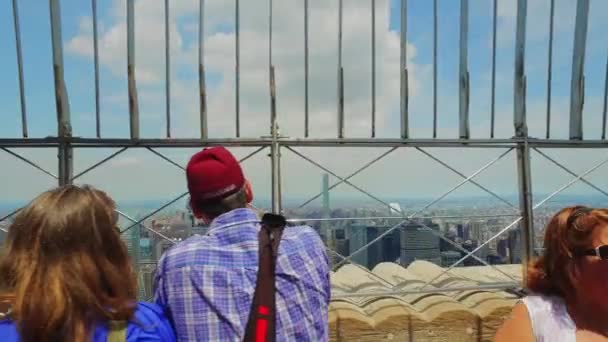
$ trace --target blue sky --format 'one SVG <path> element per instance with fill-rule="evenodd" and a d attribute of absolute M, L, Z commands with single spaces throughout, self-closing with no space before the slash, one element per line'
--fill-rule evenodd
<path fill-rule="evenodd" d="M 31 138 L 57 134 L 53 87 L 48 6 L 31 0 L 20 0 L 19 6 L 29 130 Z M 205 29 L 207 81 L 209 96 L 209 132 L 212 137 L 234 136 L 234 1 L 207 0 Z M 95 116 L 90 1 L 63 0 L 61 4 L 65 70 L 74 135 L 88 137 L 95 136 Z M 267 56 L 268 43 L 267 0 L 241 1 L 241 113 L 242 135 L 253 137 L 267 134 L 269 115 Z M 274 1 L 275 18 L 273 59 L 276 67 L 279 118 L 282 131 L 292 137 L 303 136 L 303 21 L 301 0 Z M 137 0 L 136 5 L 136 54 L 142 137 L 162 137 L 165 130 L 163 1 Z M 99 1 L 99 18 L 102 131 L 103 137 L 125 137 L 129 135 L 126 73 L 125 0 Z M 175 0 L 171 2 L 172 124 L 174 137 L 197 137 L 198 131 L 197 64 L 198 0 Z M 337 14 L 335 1 L 311 0 L 310 28 L 311 64 L 310 86 L 311 134 L 315 137 L 334 137 L 336 130 L 336 113 Z M 344 0 L 344 40 L 346 136 L 363 137 L 370 136 L 370 0 Z M 412 92 L 410 103 L 412 137 L 432 137 L 432 0 L 409 0 L 408 51 Z M 400 1 L 377 0 L 377 65 L 378 137 L 399 137 L 398 113 Z M 143 151 L 131 151 L 86 180 L 107 188 L 118 197 L 163 197 L 179 193 L 184 185 L 180 170 L 167 170 L 160 160 Z M 489 137 L 492 1 L 470 0 L 469 66 L 471 78 L 471 135 L 476 138 Z M 459 1 L 439 0 L 438 96 L 439 138 L 458 137 L 458 97 Z M 530 0 L 526 51 L 527 101 L 530 136 L 543 137 L 545 132 L 549 0 Z M 385 169 L 376 169 L 358 181 L 387 194 L 397 195 L 405 191 L 438 193 L 456 181 L 434 164 L 408 152 L 387 162 Z M 602 17 L 608 6 L 603 0 L 592 0 L 586 64 L 585 138 L 600 138 L 607 46 L 605 39 L 608 25 Z M 566 139 L 575 9 L 574 1 L 556 0 L 552 113 L 552 137 Z M 498 15 L 497 84 L 496 93 L 497 137 L 512 137 L 515 1 L 499 0 Z M 19 137 L 21 128 L 11 3 L 0 6 L 0 41 L 6 49 L 0 56 L 0 110 L 4 124 L 0 126 L 0 137 Z M 307 181 L 286 183 L 287 192 L 302 197 L 318 187 L 320 172 L 294 160 L 294 165 L 286 165 L 286 175 Z M 372 150 L 341 152 L 341 161 L 333 161 L 329 153 L 310 149 L 310 155 L 344 173 L 381 152 Z M 470 151 L 463 154 L 443 153 L 444 159 L 471 171 L 496 156 L 497 152 Z M 513 193 L 516 185 L 511 158 L 502 169 L 487 177 L 486 182 L 505 193 Z M 440 182 L 412 182 L 395 191 L 389 182 L 375 181 L 405 167 L 412 179 L 444 177 Z M 538 190 L 545 192 L 569 179 L 539 161 Z M 269 181 L 265 156 L 252 158 L 251 176 L 260 193 L 267 193 Z M 601 157 L 596 153 L 550 152 L 571 166 L 585 168 Z M 44 180 L 29 182 L 27 191 L 7 180 L 7 197 L 21 196 L 26 198 L 49 185 Z M 81 151 L 74 163 L 80 170 L 113 151 L 108 149 L 103 151 Z M 25 150 L 21 152 L 51 169 L 56 169 L 54 152 Z M 132 180 L 109 182 L 120 175 L 138 174 L 142 165 L 151 165 L 136 186 Z M 3 155 L 11 164 L 5 170 L 13 179 L 24 176 L 24 167 Z M 185 162 L 190 151 L 171 151 L 173 157 Z M 413 170 L 408 165 L 425 165 Z M 465 161 L 457 157 L 470 153 Z M 238 153 L 245 154 L 250 150 L 242 149 Z"/>

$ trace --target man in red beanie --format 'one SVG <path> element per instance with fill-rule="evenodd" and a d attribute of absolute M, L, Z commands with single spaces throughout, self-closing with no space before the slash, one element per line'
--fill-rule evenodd
<path fill-rule="evenodd" d="M 204 236 L 196 235 L 167 251 L 159 261 L 156 278 L 156 302 L 167 308 L 180 341 L 242 341 L 245 334 L 256 285 L 258 266 L 258 234 L 260 230 L 259 219 L 256 212 L 248 207 L 253 198 L 251 189 L 238 162 L 230 152 L 222 147 L 203 149 L 192 157 L 186 170 L 191 207 L 195 216 L 209 224 L 209 232 Z M 316 232 L 308 226 L 290 226 L 285 229 L 280 241 L 276 266 L 276 341 L 328 341 L 328 307 L 330 298 L 329 265 L 324 245 Z"/>

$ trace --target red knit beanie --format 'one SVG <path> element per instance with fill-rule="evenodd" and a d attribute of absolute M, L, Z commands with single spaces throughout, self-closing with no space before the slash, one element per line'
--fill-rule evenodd
<path fill-rule="evenodd" d="M 223 147 L 205 148 L 193 156 L 187 166 L 186 171 L 188 187 L 189 192 L 192 199 L 198 201 L 206 201 L 224 198 L 233 194 L 242 189 L 245 184 L 245 179 L 239 163 L 231 153 Z"/>

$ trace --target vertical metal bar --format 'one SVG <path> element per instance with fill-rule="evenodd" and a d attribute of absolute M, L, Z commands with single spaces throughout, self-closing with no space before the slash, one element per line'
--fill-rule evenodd
<path fill-rule="evenodd" d="M 573 51 L 571 86 L 570 113 L 570 139 L 583 139 L 583 130 L 582 115 L 584 103 L 584 64 L 586 45 L 588 22 L 589 0 L 577 0 L 577 6 L 575 28 Z"/>
<path fill-rule="evenodd" d="M 495 133 L 495 101 L 496 79 L 496 46 L 497 24 L 497 0 L 493 0 L 493 17 L 492 40 L 492 56 L 491 95 L 491 126 L 490 137 L 494 139 Z"/>
<path fill-rule="evenodd" d="M 305 138 L 309 137 L 309 45 L 308 47 L 309 39 L 309 0 L 304 0 L 304 27 L 305 35 L 304 39 L 305 59 L 305 100 L 304 98 L 305 106 Z"/>
<path fill-rule="evenodd" d="M 21 40 L 20 25 L 18 7 L 17 0 L 12 0 L 13 12 L 13 21 L 14 25 L 15 39 L 17 58 L 18 73 L 19 83 L 19 89 L 21 110 L 22 132 L 23 138 L 28 137 L 27 116 L 24 85 L 23 62 L 21 44 Z"/>
<path fill-rule="evenodd" d="M 127 0 L 127 41 L 128 77 L 129 99 L 130 129 L 131 139 L 139 139 L 140 134 L 139 125 L 139 112 L 137 92 L 135 73 L 135 31 L 134 18 L 135 14 L 134 7 L 134 0 Z"/>
<path fill-rule="evenodd" d="M 433 138 L 437 138 L 437 59 L 438 25 L 438 17 L 437 10 L 438 12 L 437 0 L 433 0 Z"/>
<path fill-rule="evenodd" d="M 280 163 L 280 146 L 278 140 L 279 135 L 278 128 L 276 110 L 276 88 L 274 68 L 272 65 L 270 68 L 270 84 L 271 106 L 271 135 L 272 139 L 271 150 L 271 172 L 272 194 L 272 209 L 273 213 L 281 213 L 281 208 Z"/>
<path fill-rule="evenodd" d="M 546 118 L 546 139 L 550 139 L 551 115 L 551 109 L 552 87 L 552 73 L 553 47 L 554 25 L 554 18 L 555 4 L 555 0 L 551 0 L 550 7 L 550 17 L 549 40 L 548 54 L 547 77 L 547 91 Z"/>
<path fill-rule="evenodd" d="M 525 67 L 524 61 L 525 59 L 525 37 L 526 27 L 527 5 L 527 0 L 518 0 L 517 7 L 515 54 L 514 87 L 514 124 L 516 137 L 527 137 L 526 110 L 525 104 L 526 90 Z"/>
<path fill-rule="evenodd" d="M 400 53 L 400 103 L 401 125 L 401 138 L 406 140 L 409 136 L 408 107 L 408 83 L 407 60 L 407 0 L 401 0 L 401 24 Z"/>
<path fill-rule="evenodd" d="M 65 85 L 64 73 L 63 52 L 61 25 L 60 0 L 50 0 L 51 32 L 52 44 L 53 66 L 56 101 L 56 106 L 58 122 L 58 135 L 61 137 L 67 137 L 71 136 L 70 109 L 69 107 L 68 96 Z"/>
<path fill-rule="evenodd" d="M 236 65 L 235 76 L 235 104 L 236 126 L 236 137 L 240 137 L 240 0 L 235 0 L 235 52 L 235 61 Z"/>
<path fill-rule="evenodd" d="M 470 135 L 469 128 L 469 82 L 468 59 L 468 29 L 469 7 L 469 0 L 461 0 L 460 27 L 460 90 L 459 95 L 460 137 L 462 139 L 468 139 Z"/>
<path fill-rule="evenodd" d="M 519 145 L 517 149 L 518 177 L 519 182 L 520 208 L 522 220 L 520 225 L 523 235 L 523 264 L 527 266 L 534 256 L 533 256 L 535 236 L 532 203 L 532 194 L 530 158 L 530 150 L 527 142 Z M 527 284 L 526 273 L 524 270 L 523 275 L 524 284 Z"/>
<path fill-rule="evenodd" d="M 205 140 L 208 136 L 207 117 L 206 85 L 205 79 L 204 56 L 204 44 L 205 40 L 204 35 L 204 20 L 205 0 L 200 0 L 199 5 L 199 52 L 198 56 L 199 86 L 200 112 L 200 131 L 201 139 Z"/>
<path fill-rule="evenodd" d="M 272 54 L 273 38 L 273 1 L 269 0 L 269 15 L 268 19 L 269 25 L 268 55 L 269 84 L 270 84 L 271 115 L 270 119 L 271 127 L 271 135 L 275 128 L 276 118 L 276 99 L 275 97 L 276 93 L 274 74 L 274 70 Z"/>
<path fill-rule="evenodd" d="M 61 27 L 61 21 L 60 0 L 50 0 L 50 12 L 51 34 L 53 63 L 54 79 L 56 102 L 58 129 L 58 137 L 63 138 L 69 138 L 72 134 L 68 96 L 65 85 L 63 55 L 63 49 Z M 59 185 L 69 184 L 72 177 L 72 149 L 68 141 L 61 141 L 58 147 L 58 155 Z"/>
<path fill-rule="evenodd" d="M 606 64 L 605 84 L 605 88 L 603 106 L 603 112 L 602 131 L 602 140 L 606 139 L 606 126 L 607 122 L 608 104 L 608 58 Z"/>
<path fill-rule="evenodd" d="M 166 137 L 169 138 L 171 137 L 171 94 L 170 87 L 171 83 L 170 68 L 171 64 L 170 55 L 170 31 L 169 27 L 170 23 L 170 15 L 169 0 L 165 0 L 165 55 L 166 73 L 165 77 L 166 87 Z"/>
<path fill-rule="evenodd" d="M 338 34 L 338 99 L 338 138 L 344 138 L 344 75 L 342 63 L 342 41 L 343 19 L 343 0 L 339 0 L 339 10 L 338 27 L 339 25 Z"/>
<path fill-rule="evenodd" d="M 101 129 L 100 125 L 101 120 L 100 115 L 100 102 L 99 67 L 98 35 L 97 6 L 97 0 L 92 0 L 93 31 L 94 62 L 95 92 L 96 128 L 96 134 L 97 138 L 101 138 Z"/>
<path fill-rule="evenodd" d="M 375 136 L 376 122 L 376 0 L 371 0 L 371 60 L 372 77 L 371 82 L 371 104 L 372 128 L 371 137 L 374 138 Z"/>

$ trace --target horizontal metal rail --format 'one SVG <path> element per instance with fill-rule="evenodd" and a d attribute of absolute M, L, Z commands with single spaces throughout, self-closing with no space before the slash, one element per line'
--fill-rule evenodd
<path fill-rule="evenodd" d="M 521 288 L 521 283 L 508 282 L 506 283 L 500 283 L 471 286 L 453 287 L 448 287 L 424 289 L 396 290 L 361 292 L 332 295 L 332 300 L 346 299 L 350 298 L 365 297 L 392 296 L 399 296 L 415 294 L 425 294 L 457 292 L 481 290 L 498 290 L 517 289 Z M 335 294 L 337 291 L 333 290 Z"/>
<path fill-rule="evenodd" d="M 110 148 L 133 147 L 193 148 L 219 145 L 233 147 L 257 147 L 272 145 L 272 139 L 267 137 L 257 138 L 225 138 L 209 139 L 191 138 L 169 139 L 142 139 L 134 140 L 127 138 L 109 138 L 97 139 L 93 138 L 71 137 L 60 138 L 56 137 L 47 137 L 45 138 L 0 138 L 0 147 L 11 148 L 23 147 L 32 148 L 43 148 L 56 147 L 62 142 L 69 142 L 73 147 L 84 148 L 89 147 L 93 148 L 100 147 Z M 402 139 L 380 138 L 360 138 L 338 139 L 329 138 L 305 139 L 297 139 L 278 137 L 277 141 L 281 146 L 320 147 L 432 147 L 503 148 L 514 147 L 525 142 L 526 138 L 500 139 Z M 568 140 L 564 139 L 542 140 L 528 139 L 527 144 L 532 148 L 608 148 L 608 140 Z"/>
<path fill-rule="evenodd" d="M 314 222 L 337 221 L 346 221 L 353 220 L 351 221 L 364 220 L 397 220 L 401 221 L 405 218 L 402 216 L 363 216 L 359 217 L 348 217 L 326 218 L 293 218 L 286 220 L 289 222 Z M 435 216 L 418 216 L 414 219 L 419 219 L 423 220 L 428 219 L 464 219 L 462 220 L 471 219 L 491 218 L 510 217 L 518 217 L 518 214 L 499 214 L 495 215 L 466 215 L 462 216 L 456 215 L 449 215 L 443 216 L 439 215 Z"/>

